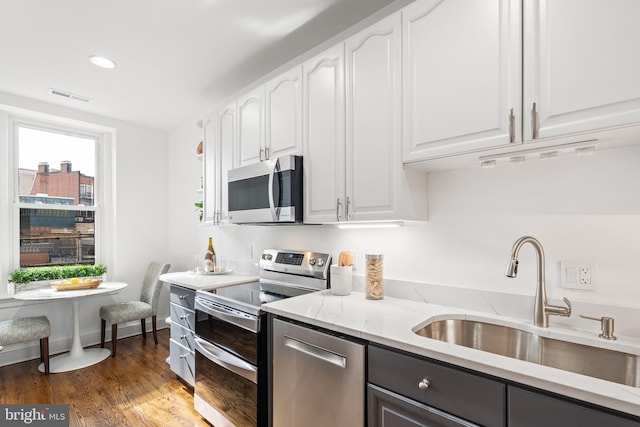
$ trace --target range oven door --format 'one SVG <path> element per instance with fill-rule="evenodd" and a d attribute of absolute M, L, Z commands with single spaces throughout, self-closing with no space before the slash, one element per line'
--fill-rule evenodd
<path fill-rule="evenodd" d="M 203 339 L 196 336 L 196 371 L 194 393 L 194 408 L 211 423 L 217 427 L 234 426 L 258 426 L 258 368 L 245 360 Z"/>
<path fill-rule="evenodd" d="M 196 316 L 197 320 L 195 327 L 195 371 L 194 406 L 196 410 L 215 426 L 265 426 L 267 421 L 266 332 L 260 329 L 266 315 L 261 312 L 257 315 L 246 313 L 215 300 L 215 296 L 207 293 L 203 296 L 197 295 L 195 300 Z"/>
<path fill-rule="evenodd" d="M 302 156 L 284 156 L 230 170 L 228 174 L 228 200 L 229 220 L 233 223 L 289 223 L 302 222 L 303 212 L 303 183 Z"/>

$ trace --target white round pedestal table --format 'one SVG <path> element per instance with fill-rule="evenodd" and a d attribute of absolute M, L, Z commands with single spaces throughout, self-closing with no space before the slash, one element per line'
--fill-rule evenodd
<path fill-rule="evenodd" d="M 66 372 L 87 367 L 100 362 L 109 357 L 111 353 L 109 349 L 97 348 L 84 349 L 81 343 L 79 325 L 79 302 L 80 298 L 116 292 L 129 285 L 123 282 L 103 282 L 98 287 L 91 289 L 71 290 L 57 291 L 52 288 L 45 288 L 26 291 L 15 294 L 13 298 L 21 300 L 30 300 L 47 301 L 65 299 L 70 300 L 72 311 L 72 342 L 70 352 L 52 357 L 49 362 L 50 366 L 50 372 L 55 373 Z M 39 372 L 44 372 L 44 364 L 42 362 L 38 367 Z"/>

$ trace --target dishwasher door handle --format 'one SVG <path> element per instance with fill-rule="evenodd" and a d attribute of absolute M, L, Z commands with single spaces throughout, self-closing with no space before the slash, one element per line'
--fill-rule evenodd
<path fill-rule="evenodd" d="M 288 336 L 284 336 L 284 345 L 292 349 L 306 354 L 315 358 L 320 359 L 344 369 L 346 369 L 347 362 L 347 358 L 331 351 L 302 341 Z"/>

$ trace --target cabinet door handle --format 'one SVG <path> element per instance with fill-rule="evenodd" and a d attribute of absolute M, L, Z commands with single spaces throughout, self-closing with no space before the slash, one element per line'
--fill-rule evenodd
<path fill-rule="evenodd" d="M 535 139 L 539 138 L 539 128 L 537 106 L 536 102 L 532 102 L 531 113 L 531 118 L 532 134 L 532 138 Z"/>
<path fill-rule="evenodd" d="M 337 197 L 336 214 L 337 221 L 341 221 L 340 211 L 340 207 L 342 204 L 339 197 L 338 199 Z"/>
<path fill-rule="evenodd" d="M 510 109 L 509 118 L 509 133 L 510 143 L 515 143 L 515 120 L 514 109 L 512 108 Z"/>
<path fill-rule="evenodd" d="M 348 222 L 351 218 L 350 209 L 351 201 L 349 196 L 347 196 L 346 199 L 346 219 Z"/>
<path fill-rule="evenodd" d="M 430 386 L 430 381 L 426 378 L 424 378 L 419 382 L 418 387 L 419 389 L 423 390 L 427 390 Z"/>
<path fill-rule="evenodd" d="M 262 161 L 264 160 L 263 155 L 264 151 L 265 150 L 261 147 L 259 151 L 259 160 Z"/>
<path fill-rule="evenodd" d="M 264 150 L 265 156 L 265 160 L 269 160 L 270 156 L 270 151 L 268 147 L 265 147 Z"/>

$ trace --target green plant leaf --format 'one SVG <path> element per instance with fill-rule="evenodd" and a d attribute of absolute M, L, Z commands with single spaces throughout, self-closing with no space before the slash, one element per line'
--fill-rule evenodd
<path fill-rule="evenodd" d="M 107 273 L 107 267 L 100 264 L 95 265 L 72 265 L 58 266 L 36 267 L 32 267 L 14 270 L 9 276 L 9 281 L 17 285 L 38 281 L 64 279 L 78 277 L 97 277 Z"/>

